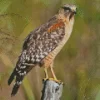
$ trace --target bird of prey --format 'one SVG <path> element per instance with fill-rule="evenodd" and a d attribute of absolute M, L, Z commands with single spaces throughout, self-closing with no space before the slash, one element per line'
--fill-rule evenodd
<path fill-rule="evenodd" d="M 49 78 L 48 75 L 47 69 L 50 68 L 52 75 L 54 80 L 57 81 L 57 79 L 53 70 L 53 62 L 55 58 L 60 51 L 68 40 L 71 34 L 73 27 L 74 21 L 74 17 L 76 13 L 76 6 L 74 5 L 68 4 L 64 4 L 66 5 L 61 6 L 57 14 L 56 14 L 49 20 L 44 24 L 39 27 L 30 33 L 26 38 L 24 42 L 21 54 L 19 57 L 15 67 L 8 81 L 8 84 L 9 86 L 15 77 L 15 83 L 11 94 L 12 96 L 16 94 L 22 82 L 22 81 L 26 75 L 32 68 L 37 66 L 44 67 L 45 75 L 47 80 Z"/>

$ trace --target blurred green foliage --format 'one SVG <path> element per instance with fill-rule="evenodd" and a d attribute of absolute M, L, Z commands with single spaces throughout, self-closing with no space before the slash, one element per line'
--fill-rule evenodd
<path fill-rule="evenodd" d="M 65 84 L 63 93 L 62 100 L 100 100 L 100 1 L 98 0 L 44 0 L 0 0 L 0 100 L 12 100 L 10 96 L 11 91 L 12 87 L 8 87 L 7 82 L 9 76 L 13 69 L 11 68 L 15 65 L 21 50 L 24 39 L 29 33 L 40 25 L 44 23 L 57 12 L 59 8 L 62 4 L 69 3 L 75 4 L 78 8 L 76 17 L 75 18 L 75 22 L 73 32 L 70 39 L 69 40 L 55 60 L 55 71 L 58 78 L 62 80 Z M 39 70 L 33 69 L 23 83 L 23 88 L 20 88 L 19 92 L 18 93 L 14 98 L 13 96 L 13 100 L 40 100 L 40 96 L 42 87 L 41 88 L 43 76 L 44 78 L 43 70 Z M 37 78 L 37 75 L 41 75 L 39 76 Z"/>

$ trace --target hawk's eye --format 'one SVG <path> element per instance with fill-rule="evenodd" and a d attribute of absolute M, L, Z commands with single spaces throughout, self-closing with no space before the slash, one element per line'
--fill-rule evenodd
<path fill-rule="evenodd" d="M 69 12 L 71 9 L 68 7 L 62 7 L 65 11 Z"/>

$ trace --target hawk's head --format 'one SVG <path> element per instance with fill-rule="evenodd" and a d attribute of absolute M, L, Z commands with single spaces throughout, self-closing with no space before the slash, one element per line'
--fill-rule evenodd
<path fill-rule="evenodd" d="M 63 5 L 59 11 L 60 14 L 64 14 L 64 16 L 69 18 L 69 19 L 73 18 L 76 13 L 76 9 L 77 9 L 75 5 L 68 4 L 64 4 L 66 5 Z"/>

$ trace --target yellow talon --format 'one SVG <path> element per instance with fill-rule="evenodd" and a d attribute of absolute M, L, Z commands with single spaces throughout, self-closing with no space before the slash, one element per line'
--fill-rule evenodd
<path fill-rule="evenodd" d="M 53 78 L 44 78 L 43 81 L 45 81 L 49 80 L 54 81 L 59 84 L 63 84 L 64 83 L 60 81 L 62 80 L 58 80 Z"/>
<path fill-rule="evenodd" d="M 64 83 L 60 81 L 62 80 L 58 80 L 53 78 L 49 78 L 48 80 L 51 80 L 56 82 L 60 84 L 62 84 Z"/>
<path fill-rule="evenodd" d="M 43 78 L 43 81 L 50 80 L 47 78 Z"/>

